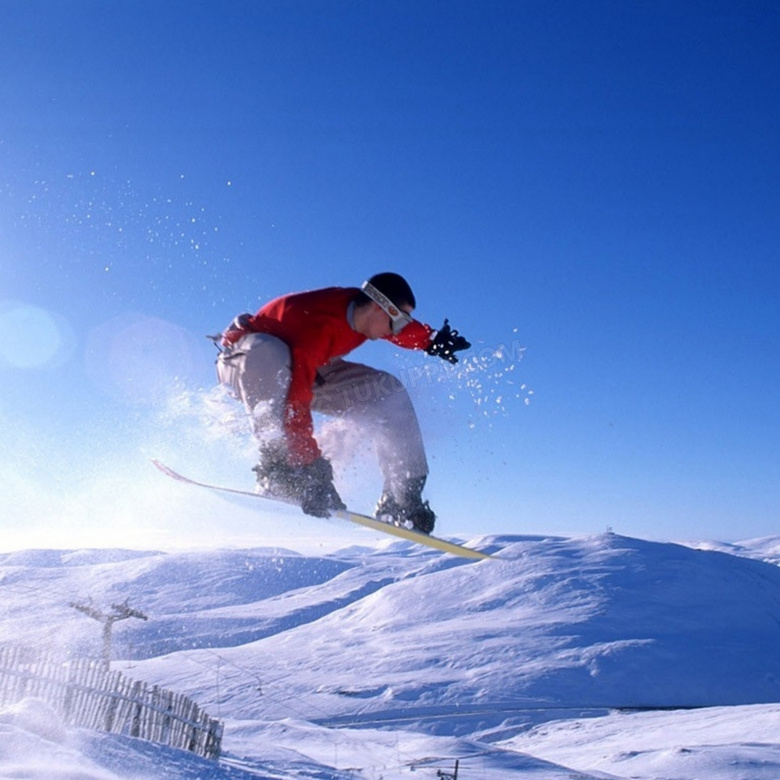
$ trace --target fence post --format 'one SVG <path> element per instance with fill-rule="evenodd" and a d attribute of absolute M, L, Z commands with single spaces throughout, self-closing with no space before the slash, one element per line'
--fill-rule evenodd
<path fill-rule="evenodd" d="M 34 695 L 46 701 L 58 711 L 64 722 L 70 726 L 102 730 L 109 733 L 121 733 L 187 750 L 207 758 L 217 759 L 220 755 L 223 725 L 220 721 L 212 719 L 187 697 L 156 686 L 151 688 L 144 683 L 127 678 L 118 671 L 106 673 L 102 665 L 86 659 L 71 660 L 67 663 L 57 662 L 40 654 L 33 655 L 9 646 L 0 646 L 0 706 L 16 703 L 26 696 Z"/>
<path fill-rule="evenodd" d="M 221 753 L 221 746 L 223 730 L 223 726 L 221 722 L 211 719 L 209 723 L 204 749 L 204 756 L 216 760 L 218 759 Z"/>
<path fill-rule="evenodd" d="M 141 694 L 143 684 L 137 680 L 133 685 L 131 691 L 131 700 L 133 704 L 133 710 L 130 734 L 133 737 L 139 737 L 141 733 L 142 707 Z"/>

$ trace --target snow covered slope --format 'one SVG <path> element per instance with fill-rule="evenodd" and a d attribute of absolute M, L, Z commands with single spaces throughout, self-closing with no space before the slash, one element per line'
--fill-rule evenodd
<path fill-rule="evenodd" d="M 219 696 L 230 697 L 234 717 L 286 717 L 290 697 L 316 709 L 319 721 L 337 717 L 352 718 L 358 698 L 360 718 L 468 708 L 486 710 L 542 706 L 639 707 L 680 707 L 780 701 L 780 626 L 777 621 L 780 592 L 780 568 L 721 553 L 606 535 L 584 539 L 487 539 L 484 546 L 501 550 L 501 559 L 463 565 L 437 556 L 386 553 L 345 570 L 326 583 L 306 589 L 306 611 L 297 606 L 302 594 L 294 590 L 226 608 L 203 611 L 187 620 L 213 626 L 212 646 L 222 645 L 222 663 L 252 668 L 250 678 L 235 672 L 221 683 Z M 191 649 L 176 657 L 176 686 L 208 705 L 215 701 L 212 653 Z M 218 641 L 220 625 L 253 622 L 266 627 L 267 636 L 231 649 Z M 286 689 L 281 705 L 241 691 L 261 678 Z M 170 657 L 140 663 L 137 672 L 157 683 L 170 679 Z"/>
<path fill-rule="evenodd" d="M 226 761 L 212 776 L 227 769 L 271 777 L 405 777 L 412 768 L 435 777 L 459 757 L 482 772 L 464 777 L 619 777 L 622 765 L 635 777 L 666 777 L 649 773 L 666 766 L 675 778 L 698 777 L 703 761 L 687 760 L 694 773 L 685 775 L 684 760 L 660 739 L 643 749 L 653 753 L 645 760 L 598 762 L 590 749 L 566 736 L 567 728 L 591 729 L 589 744 L 605 741 L 614 755 L 631 753 L 651 714 L 667 724 L 686 716 L 688 749 L 718 764 L 753 760 L 757 749 L 764 767 L 778 767 L 775 742 L 748 752 L 743 725 L 748 715 L 768 734 L 779 717 L 780 661 L 780 568 L 761 560 L 760 544 L 745 545 L 750 556 L 608 535 L 583 538 L 487 537 L 475 542 L 499 558 L 473 563 L 402 543 L 376 548 L 355 548 L 313 558 L 281 550 L 241 550 L 177 553 L 114 551 L 30 551 L 0 556 L 0 582 L 4 595 L 0 624 L 3 639 L 50 645 L 52 649 L 99 653 L 101 628 L 69 605 L 89 598 L 99 607 L 126 601 L 149 616 L 149 621 L 128 620 L 115 625 L 115 666 L 128 674 L 187 694 L 226 724 Z M 714 724 L 710 710 L 617 716 L 613 709 L 647 707 L 717 707 L 719 749 L 708 750 L 706 738 L 691 723 Z M 108 758 L 136 749 L 114 738 L 80 735 L 90 761 L 115 771 Z M 166 759 L 180 770 L 164 777 L 205 777 L 170 750 Z M 722 778 L 778 776 L 729 774 L 724 768 Z M 154 778 L 155 760 L 141 774 Z"/>

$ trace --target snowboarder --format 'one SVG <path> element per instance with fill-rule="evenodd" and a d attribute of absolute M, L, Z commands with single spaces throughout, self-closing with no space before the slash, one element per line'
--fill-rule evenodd
<path fill-rule="evenodd" d="M 385 339 L 403 348 L 420 349 L 456 364 L 455 352 L 470 348 L 469 342 L 450 327 L 448 321 L 437 331 L 410 316 L 417 303 L 410 286 L 402 276 L 388 272 L 373 276 L 359 288 L 334 287 L 282 296 L 264 305 L 256 314 L 239 314 L 221 336 L 217 370 L 219 380 L 241 401 L 249 414 L 261 454 L 255 470 L 259 492 L 299 504 L 305 513 L 326 518 L 331 512 L 345 507 L 334 485 L 332 464 L 323 456 L 314 435 L 312 412 L 343 417 L 373 437 L 384 482 L 383 492 L 375 510 L 375 517 L 430 533 L 433 529 L 436 515 L 422 498 L 428 467 L 418 421 L 409 396 L 399 379 L 385 372 L 346 360 L 342 357 L 369 339 Z"/>

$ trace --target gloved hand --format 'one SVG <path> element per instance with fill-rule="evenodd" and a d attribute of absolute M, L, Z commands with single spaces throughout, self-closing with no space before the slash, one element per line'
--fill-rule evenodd
<path fill-rule="evenodd" d="M 458 331 L 450 328 L 448 319 L 445 319 L 443 326 L 436 334 L 431 343 L 424 349 L 429 355 L 438 356 L 453 364 L 457 363 L 458 359 L 454 353 L 463 350 L 470 348 L 471 344 L 463 337 L 459 335 Z"/>
<path fill-rule="evenodd" d="M 249 332 L 249 328 L 252 317 L 251 313 L 242 313 L 234 318 L 225 330 L 221 333 L 205 336 L 209 339 L 223 352 L 227 355 L 231 352 L 235 342 L 239 340 L 241 336 Z"/>
<path fill-rule="evenodd" d="M 323 457 L 319 457 L 310 463 L 297 468 L 296 480 L 300 487 L 300 504 L 304 513 L 318 517 L 328 517 L 332 511 L 346 509 L 333 484 L 333 470 L 329 461 Z"/>

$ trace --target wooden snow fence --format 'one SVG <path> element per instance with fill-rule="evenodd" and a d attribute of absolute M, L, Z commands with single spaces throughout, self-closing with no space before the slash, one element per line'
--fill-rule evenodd
<path fill-rule="evenodd" d="M 186 750 L 210 759 L 217 759 L 220 755 L 223 726 L 221 722 L 210 717 L 195 703 L 185 696 L 126 677 L 119 671 L 107 671 L 101 662 L 85 659 L 58 661 L 21 648 L 1 647 L 0 652 L 0 705 L 10 705 L 27 698 L 42 699 L 54 708 L 67 725 L 135 737 Z"/>

